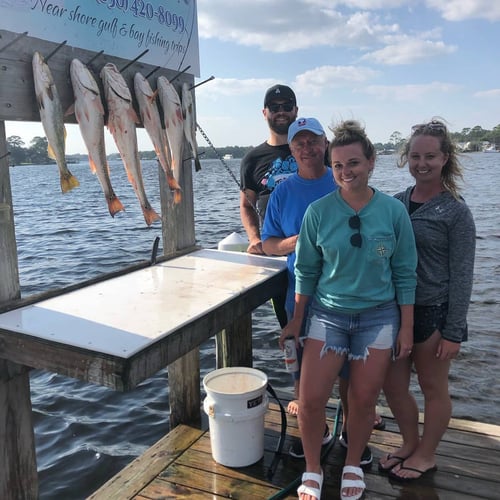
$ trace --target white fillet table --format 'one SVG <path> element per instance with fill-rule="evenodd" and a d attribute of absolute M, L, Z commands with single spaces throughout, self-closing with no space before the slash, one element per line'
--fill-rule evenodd
<path fill-rule="evenodd" d="M 29 305 L 0 314 L 0 356 L 16 363 L 57 373 L 108 386 L 118 390 L 128 390 L 196 347 L 219 331 L 230 326 L 240 317 L 249 313 L 282 290 L 286 282 L 286 263 L 284 259 L 230 252 L 203 249 Z"/>

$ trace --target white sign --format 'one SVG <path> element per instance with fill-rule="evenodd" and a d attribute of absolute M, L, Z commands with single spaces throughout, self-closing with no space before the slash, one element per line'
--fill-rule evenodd
<path fill-rule="evenodd" d="M 197 14 L 196 0 L 0 0 L 0 16 L 2 20 L 2 29 L 20 33 L 28 32 L 28 36 L 59 43 L 67 40 L 67 45 L 97 52 L 103 50 L 107 54 L 132 60 L 147 49 L 147 53 L 139 59 L 142 62 L 179 71 L 190 65 L 189 73 L 200 77 Z"/>

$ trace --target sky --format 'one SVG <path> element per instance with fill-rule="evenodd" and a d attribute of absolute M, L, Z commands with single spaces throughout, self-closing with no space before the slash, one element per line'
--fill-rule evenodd
<path fill-rule="evenodd" d="M 362 123 L 373 142 L 387 142 L 394 131 L 407 137 L 413 124 L 425 122 L 436 116 L 444 118 L 453 132 L 478 125 L 490 130 L 500 123 L 500 0 L 197 0 L 200 61 L 200 77 L 195 79 L 196 84 L 214 75 L 212 80 L 196 88 L 197 121 L 215 147 L 256 145 L 268 138 L 268 129 L 262 114 L 264 93 L 277 82 L 291 86 L 297 95 L 299 116 L 317 117 L 326 129 L 342 119 L 357 119 Z M 28 146 L 33 137 L 44 135 L 40 124 L 6 122 L 7 136 L 19 135 Z M 68 128 L 67 154 L 86 153 L 77 125 Z M 152 150 L 152 146 L 144 130 L 138 130 L 139 150 Z M 106 131 L 107 154 L 117 151 L 110 134 Z M 206 146 L 204 139 L 198 134 L 198 145 Z"/>

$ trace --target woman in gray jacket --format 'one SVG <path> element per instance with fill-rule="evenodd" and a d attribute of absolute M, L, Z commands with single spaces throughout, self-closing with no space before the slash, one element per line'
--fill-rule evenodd
<path fill-rule="evenodd" d="M 378 469 L 389 474 L 392 479 L 400 481 L 412 481 L 437 470 L 435 452 L 450 420 L 452 407 L 448 389 L 448 377 L 451 360 L 457 356 L 462 342 L 467 340 L 467 326 L 466 317 L 472 290 L 475 249 L 475 227 L 472 214 L 458 191 L 458 182 L 463 178 L 455 146 L 444 123 L 438 120 L 412 127 L 412 134 L 401 155 L 399 166 L 408 164 L 410 173 L 415 178 L 415 185 L 396 195 L 405 205 L 411 217 L 418 252 L 417 284 L 414 314 L 414 342 L 411 357 L 398 359 L 392 364 L 384 385 L 385 395 L 399 426 L 403 439 L 401 447 L 380 461 Z M 414 364 L 425 402 L 423 435 L 419 437 L 418 422 L 418 407 L 409 387 L 412 363 Z"/>

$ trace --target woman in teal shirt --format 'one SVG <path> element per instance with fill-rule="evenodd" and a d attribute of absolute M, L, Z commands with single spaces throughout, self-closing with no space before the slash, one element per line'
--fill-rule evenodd
<path fill-rule="evenodd" d="M 306 461 L 306 471 L 298 490 L 299 498 L 320 498 L 323 476 L 320 464 L 321 443 L 325 417 L 324 409 L 335 381 L 346 358 L 350 359 L 349 414 L 347 431 L 349 444 L 341 482 L 341 499 L 356 500 L 362 496 L 365 488 L 360 460 L 371 433 L 376 402 L 393 354 L 399 357 L 409 356 L 413 341 L 413 306 L 415 297 L 417 257 L 413 232 L 408 214 L 400 201 L 369 186 L 368 182 L 375 165 L 375 148 L 358 122 L 346 121 L 335 128 L 329 151 L 333 173 L 338 190 L 311 204 L 306 211 L 297 244 L 295 269 L 296 287 L 294 317 L 281 333 L 280 342 L 291 335 L 298 341 L 306 303 L 313 297 L 307 321 L 300 385 L 300 403 L 299 421 Z"/>

